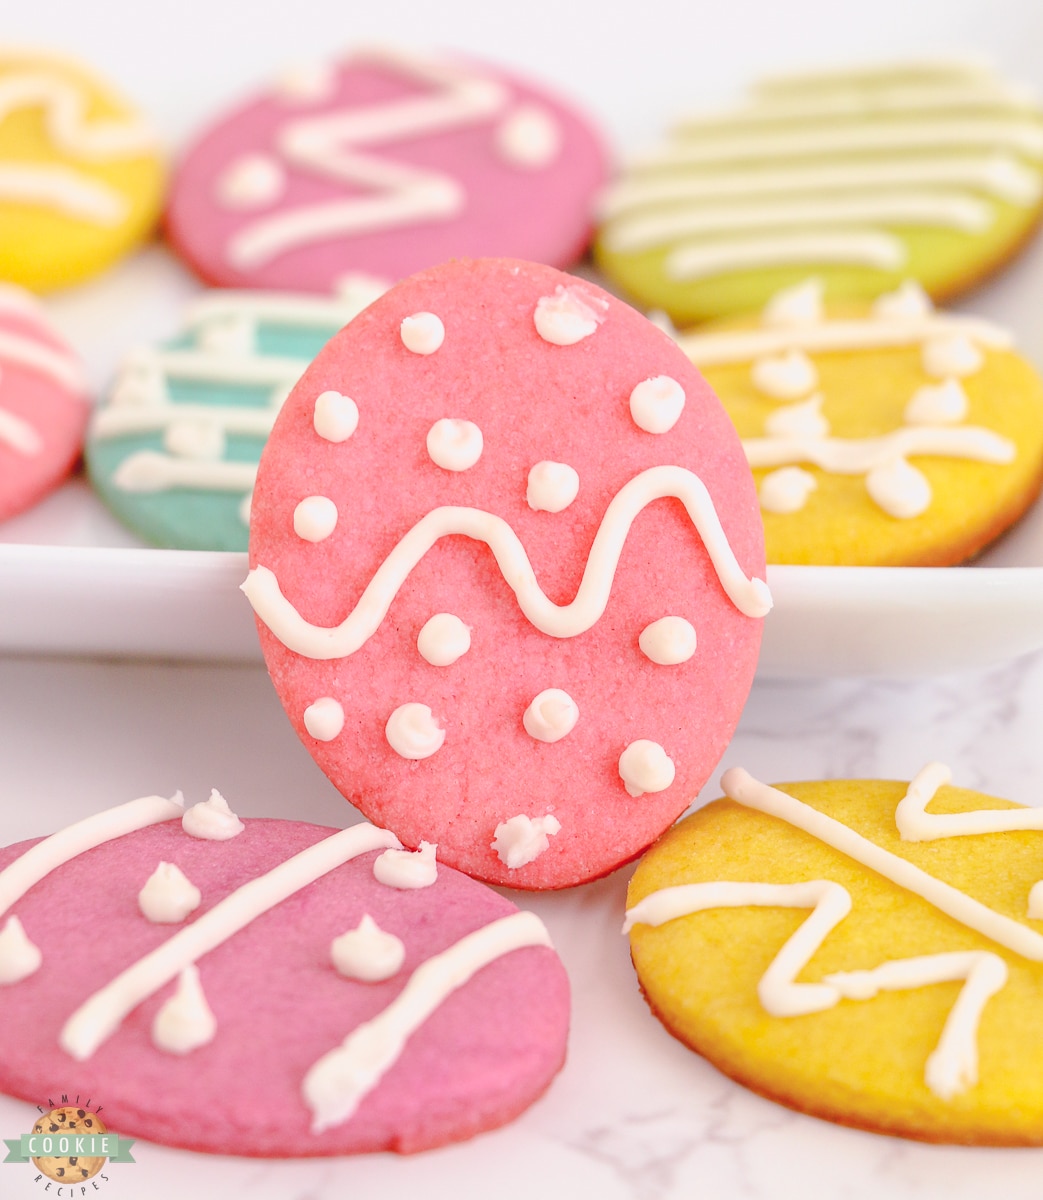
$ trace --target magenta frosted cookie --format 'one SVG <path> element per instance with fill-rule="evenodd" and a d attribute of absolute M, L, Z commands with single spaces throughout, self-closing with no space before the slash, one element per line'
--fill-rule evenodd
<path fill-rule="evenodd" d="M 606 177 L 606 153 L 590 120 L 558 97 L 491 66 L 442 54 L 370 49 L 357 51 L 325 66 L 287 73 L 267 90 L 219 118 L 189 148 L 176 172 L 166 220 L 173 244 L 206 280 L 222 285 L 333 291 L 344 274 L 362 272 L 393 281 L 428 266 L 459 256 L 512 255 L 566 266 L 581 256 L 591 235 L 593 197 Z"/>
<path fill-rule="evenodd" d="M 507 260 L 453 262 L 418 274 L 386 293 L 328 343 L 285 402 L 262 456 L 253 498 L 247 595 L 255 610 L 264 654 L 276 689 L 301 740 L 347 799 L 410 846 L 436 842 L 443 860 L 487 881 L 524 888 L 564 887 L 596 877 L 640 854 L 694 799 L 728 743 L 753 679 L 767 595 L 762 529 L 750 472 L 733 428 L 713 393 L 674 342 L 640 314 L 595 286 L 547 267 Z"/>
<path fill-rule="evenodd" d="M 108 1130 L 205 1152 L 273 1157 L 331 1155 L 382 1150 L 411 1152 L 463 1139 L 511 1120 L 543 1093 L 564 1060 L 569 1014 L 568 979 L 539 918 L 435 860 L 432 850 L 404 851 L 394 835 L 364 823 L 339 831 L 300 822 L 237 818 L 217 792 L 186 810 L 176 798 L 145 797 L 97 814 L 48 838 L 0 850 L 0 1091 L 35 1102 L 48 1095 L 90 1096 L 102 1108 Z"/>
<path fill-rule="evenodd" d="M 12 285 L 0 284 L 0 521 L 35 504 L 62 481 L 79 458 L 89 410 L 81 362 L 54 329 L 43 310 L 30 294 Z"/>

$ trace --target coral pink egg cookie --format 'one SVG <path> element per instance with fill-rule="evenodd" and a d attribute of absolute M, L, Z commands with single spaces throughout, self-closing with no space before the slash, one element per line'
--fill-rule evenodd
<path fill-rule="evenodd" d="M 32 296 L 13 285 L 0 285 L 0 521 L 32 505 L 59 484 L 74 465 L 80 453 L 89 412 L 82 367 L 71 349 L 64 343 Z"/>
<path fill-rule="evenodd" d="M 590 236 L 592 201 L 606 174 L 605 152 L 590 120 L 547 92 L 485 65 L 446 56 L 385 50 L 363 50 L 325 66 L 289 74 L 217 122 L 190 147 L 175 177 L 167 223 L 176 247 L 206 280 L 224 285 L 328 291 L 349 271 L 394 280 L 453 257 L 508 254 L 565 266 L 580 257 Z"/>
<path fill-rule="evenodd" d="M 485 880 L 525 888 L 563 887 L 596 877 L 639 854 L 694 799 L 728 743 L 752 680 L 768 597 L 758 503 L 737 436 L 715 396 L 671 339 L 637 312 L 593 285 L 549 268 L 507 259 L 450 263 L 407 279 L 369 307 L 324 348 L 285 403 L 262 457 L 254 497 L 246 594 L 254 607 L 271 676 L 298 735 L 344 796 L 411 846 L 432 841 L 445 861 Z"/>
<path fill-rule="evenodd" d="M 98 813 L 48 839 L 0 850 L 0 1090 L 31 1101 L 58 1092 L 92 1098 L 110 1130 L 171 1145 L 222 1154 L 291 1157 L 392 1150 L 410 1152 L 460 1140 L 513 1119 L 543 1093 L 564 1060 L 569 1014 L 568 979 L 539 919 L 424 853 L 401 850 L 394 835 L 364 823 L 339 831 L 299 822 L 237 818 L 216 791 L 209 800 L 182 810 L 180 800 L 150 796 Z"/>

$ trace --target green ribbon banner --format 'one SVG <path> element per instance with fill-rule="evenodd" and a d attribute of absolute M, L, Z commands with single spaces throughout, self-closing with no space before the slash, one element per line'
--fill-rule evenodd
<path fill-rule="evenodd" d="M 136 1139 L 125 1139 L 114 1133 L 78 1134 L 61 1132 L 54 1134 L 23 1134 L 19 1139 L 3 1139 L 8 1151 L 3 1163 L 26 1162 L 35 1157 L 103 1157 L 114 1163 L 135 1163 L 130 1151 Z"/>

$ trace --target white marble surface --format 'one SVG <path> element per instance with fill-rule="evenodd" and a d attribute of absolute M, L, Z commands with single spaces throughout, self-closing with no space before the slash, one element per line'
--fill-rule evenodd
<path fill-rule="evenodd" d="M 574 1013 L 568 1062 L 544 1099 L 510 1127 L 461 1146 L 420 1156 L 274 1162 L 201 1156 L 138 1142 L 135 1166 L 110 1166 L 98 1195 L 127 1199 L 182 1200 L 194 1193 L 234 1200 L 341 1200 L 346 1197 L 454 1197 L 488 1193 L 502 1200 L 588 1196 L 614 1200 L 748 1197 L 752 1200 L 896 1200 L 940 1196 L 961 1200 L 1001 1191 L 1007 1200 L 1039 1196 L 1043 1152 L 932 1147 L 851 1131 L 788 1112 L 740 1089 L 666 1035 L 640 998 L 620 929 L 628 869 L 596 884 L 558 895 L 518 897 L 545 920 L 573 981 Z M 1035 0 L 879 0 L 858 8 L 825 0 L 736 0 L 710 9 L 687 0 L 649 0 L 630 6 L 534 0 L 511 7 L 470 0 L 385 0 L 365 10 L 326 0 L 297 0 L 291 9 L 269 1 L 36 0 L 4 15 L 4 37 L 66 49 L 93 62 L 156 116 L 172 148 L 219 105 L 288 63 L 317 59 L 352 40 L 386 40 L 406 31 L 415 43 L 460 47 L 516 64 L 564 85 L 602 121 L 621 154 L 652 140 L 666 119 L 697 102 L 720 99 L 761 70 L 898 54 L 972 50 L 992 55 L 1015 77 L 1043 84 L 1043 7 Z M 181 788 L 192 801 L 218 786 L 243 815 L 290 815 L 335 825 L 352 815 L 298 744 L 261 667 L 11 656 L 0 658 L 0 845 L 51 831 L 67 821 L 138 795 Z M 1043 795 L 1043 654 L 979 672 L 910 680 L 758 681 L 723 766 L 742 765 L 770 781 L 858 775 L 907 778 L 931 757 L 950 763 L 957 783 L 1030 804 Z M 169 331 L 181 301 L 198 285 L 152 250 L 98 284 L 52 301 L 54 312 L 87 358 L 92 380 L 102 387 L 124 348 Z M 1043 304 L 1023 304 L 1026 287 L 1043 297 L 1038 246 L 984 296 L 996 315 L 1019 327 L 1025 345 L 1043 350 Z M 7 1200 L 50 1195 L 28 1167 L 0 1164 L 0 1196 Z M 28 1131 L 34 1108 L 0 1097 L 0 1140 Z M 66 619 L 76 622 L 76 594 L 69 593 Z M 965 637 L 974 639 L 976 614 L 967 615 Z"/>
<path fill-rule="evenodd" d="M 106 1196 L 182 1200 L 195 1191 L 232 1200 L 341 1200 L 344 1195 L 446 1198 L 475 1194 L 480 1179 L 501 1199 L 595 1195 L 601 1200 L 676 1200 L 693 1196 L 867 1200 L 943 1196 L 978 1200 L 1000 1181 L 1007 1200 L 1038 1197 L 1043 1151 L 931 1147 L 848 1130 L 788 1112 L 741 1089 L 666 1035 L 640 997 L 620 928 L 628 867 L 603 881 L 561 894 L 513 897 L 543 918 L 571 976 L 575 1007 L 567 1063 L 546 1096 L 513 1125 L 460 1146 L 407 1159 L 385 1154 L 358 1159 L 269 1162 L 204 1156 L 138 1143 L 135 1166 L 109 1166 Z M 49 832 L 66 821 L 136 795 L 182 788 L 189 800 L 203 799 L 215 785 L 243 815 L 292 815 L 329 824 L 345 824 L 353 815 L 297 742 L 261 668 L 7 658 L 0 661 L 0 842 Z M 908 778 L 931 757 L 951 763 L 956 783 L 1032 804 L 1043 794 L 1043 766 L 1038 733 L 1043 712 L 1043 656 L 1032 656 L 991 671 L 917 682 L 758 682 L 722 766 L 741 765 L 769 780 L 858 776 Z M 43 1195 L 28 1166 L 0 1165 L 0 1195 L 11 1200 Z M 0 1098 L 0 1139 L 29 1130 L 32 1106 Z M 717 773 L 704 796 L 716 795 Z"/>

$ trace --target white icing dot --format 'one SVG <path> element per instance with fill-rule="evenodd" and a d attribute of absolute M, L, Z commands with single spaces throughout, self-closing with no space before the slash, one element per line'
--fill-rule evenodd
<path fill-rule="evenodd" d="M 176 864 L 161 861 L 138 893 L 138 903 L 140 911 L 149 921 L 159 924 L 173 924 L 181 922 L 201 904 L 201 892 L 184 874 Z"/>
<path fill-rule="evenodd" d="M 233 161 L 219 176 L 216 184 L 218 200 L 226 207 L 241 210 L 264 207 L 273 204 L 283 195 L 286 185 L 285 171 L 279 162 L 270 156 L 258 153 L 245 155 Z"/>
<path fill-rule="evenodd" d="M 304 540 L 315 543 L 322 541 L 331 535 L 337 525 L 338 511 L 334 502 L 326 496 L 315 495 L 306 498 L 299 502 L 294 511 L 293 518 L 293 525 L 295 533 Z"/>
<path fill-rule="evenodd" d="M 393 711 L 386 724 L 385 731 L 387 741 L 393 750 L 404 758 L 418 760 L 432 756 L 440 749 L 445 739 L 445 730 L 438 726 L 429 706 L 414 702 L 401 705 Z"/>
<path fill-rule="evenodd" d="M 417 648 L 422 657 L 430 664 L 436 666 L 449 666 L 469 651 L 471 641 L 470 630 L 459 617 L 449 613 L 437 613 L 424 624 L 417 638 Z"/>
<path fill-rule="evenodd" d="M 758 391 L 773 398 L 790 400 L 805 396 L 814 389 L 818 382 L 818 372 L 813 362 L 802 350 L 792 349 L 781 354 L 764 356 L 755 360 L 751 368 L 751 380 Z"/>
<path fill-rule="evenodd" d="M 459 472 L 469 469 L 480 459 L 483 448 L 483 436 L 480 428 L 472 422 L 464 419 L 442 418 L 434 423 L 428 433 L 426 443 L 429 456 L 435 464 L 447 470 Z"/>
<path fill-rule="evenodd" d="M 784 514 L 796 512 L 803 508 L 810 493 L 817 488 L 817 481 L 812 474 L 800 466 L 789 465 L 770 472 L 762 478 L 758 490 L 759 505 L 763 511 Z"/>
<path fill-rule="evenodd" d="M 885 319 L 917 318 L 929 315 L 933 310 L 933 303 L 921 285 L 916 280 L 907 280 L 894 291 L 880 295 L 874 302 L 871 310 L 874 317 Z"/>
<path fill-rule="evenodd" d="M 163 435 L 164 448 L 171 454 L 180 458 L 213 461 L 220 460 L 224 455 L 226 440 L 224 432 L 217 422 L 204 419 L 174 418 L 167 427 Z"/>
<path fill-rule="evenodd" d="M 566 464 L 545 460 L 535 464 L 528 472 L 526 498 L 529 507 L 536 511 L 561 512 L 577 498 L 579 487 L 579 476 L 575 469 Z"/>
<path fill-rule="evenodd" d="M 212 789 L 210 796 L 207 801 L 195 804 L 186 810 L 182 818 L 182 829 L 190 836 L 206 840 L 227 840 L 241 833 L 245 827 L 240 819 L 229 807 L 225 799 L 216 789 Z"/>
<path fill-rule="evenodd" d="M 28 938 L 20 921 L 16 915 L 10 915 L 0 932 L 0 986 L 15 984 L 33 974 L 42 963 L 42 954 L 38 947 Z"/>
<path fill-rule="evenodd" d="M 434 353 L 442 346 L 445 336 L 445 330 L 442 320 L 436 315 L 429 312 L 422 312 L 403 318 L 400 329 L 401 339 L 406 348 L 414 353 L 426 356 Z"/>
<path fill-rule="evenodd" d="M 762 314 L 762 325 L 774 327 L 791 327 L 819 323 L 823 318 L 823 282 L 817 278 L 812 278 L 775 294 L 764 307 Z"/>
<path fill-rule="evenodd" d="M 958 379 L 946 379 L 943 383 L 936 385 L 925 385 L 916 390 L 906 407 L 903 417 L 907 423 L 932 425 L 959 423 L 966 418 L 969 407 L 968 396 Z"/>
<path fill-rule="evenodd" d="M 416 852 L 403 849 L 387 849 L 374 860 L 373 872 L 376 879 L 387 886 L 405 890 L 425 888 L 435 883 L 437 878 L 436 845 L 422 840 Z"/>
<path fill-rule="evenodd" d="M 313 417 L 313 426 L 319 436 L 332 443 L 340 443 L 351 437 L 357 429 L 359 418 L 359 411 L 354 400 L 334 390 L 329 390 L 320 394 L 315 401 Z"/>
<path fill-rule="evenodd" d="M 666 616 L 651 623 L 644 628 L 639 636 L 639 647 L 648 659 L 659 665 L 676 665 L 689 660 L 694 654 L 697 642 L 696 631 L 690 622 L 679 616 Z"/>
<path fill-rule="evenodd" d="M 829 422 L 820 411 L 823 400 L 821 393 L 815 393 L 806 400 L 785 405 L 772 411 L 765 420 L 765 432 L 771 436 L 780 437 L 792 436 L 817 438 L 826 436 L 829 432 Z"/>
<path fill-rule="evenodd" d="M 680 417 L 685 404 L 685 392 L 677 381 L 666 375 L 647 379 L 635 386 L 630 395 L 629 401 L 631 416 L 637 426 L 649 433 L 662 434 L 672 429 Z"/>
<path fill-rule="evenodd" d="M 345 717 L 342 705 L 334 697 L 323 697 L 316 700 L 306 707 L 303 716 L 304 725 L 308 733 L 317 740 L 327 742 L 336 738 L 343 729 Z"/>
<path fill-rule="evenodd" d="M 578 707 L 572 697 L 562 689 L 552 688 L 540 692 L 531 702 L 523 715 L 523 725 L 527 733 L 536 740 L 548 743 L 557 742 L 569 734 L 575 726 L 579 717 Z"/>
<path fill-rule="evenodd" d="M 181 971 L 175 993 L 158 1010 L 152 1025 L 152 1041 L 157 1047 L 170 1053 L 185 1054 L 211 1041 L 216 1033 L 216 1019 L 207 1002 L 201 986 L 197 967 L 192 963 Z"/>
<path fill-rule="evenodd" d="M 868 493 L 875 503 L 885 512 L 898 519 L 909 519 L 919 516 L 929 507 L 932 496 L 929 482 L 921 471 L 901 457 L 888 463 L 875 467 L 867 474 L 865 482 Z"/>
<path fill-rule="evenodd" d="M 560 126 L 553 114 L 541 106 L 530 103 L 520 105 L 507 115 L 496 129 L 495 142 L 497 150 L 504 159 L 513 165 L 530 170 L 541 169 L 551 164 L 560 154 L 562 139 Z"/>
<path fill-rule="evenodd" d="M 675 765 L 660 744 L 646 739 L 639 739 L 629 744 L 620 756 L 618 766 L 619 774 L 628 793 L 634 797 L 664 790 L 672 784 L 675 774 Z"/>
<path fill-rule="evenodd" d="M 366 982 L 379 982 L 390 978 L 400 970 L 405 960 L 405 948 L 403 942 L 396 936 L 381 929 L 369 914 L 365 914 L 356 928 L 348 931 L 333 940 L 331 944 L 331 961 L 338 973 L 348 978 Z"/>
<path fill-rule="evenodd" d="M 560 822 L 551 814 L 534 818 L 521 814 L 497 825 L 491 847 L 509 871 L 522 867 L 533 861 L 549 848 L 549 837 L 558 833 L 561 828 Z"/>
<path fill-rule="evenodd" d="M 984 363 L 983 353 L 970 339 L 963 335 L 954 335 L 930 338 L 923 344 L 921 353 L 924 369 L 930 376 L 938 378 L 967 376 L 978 371 Z"/>
<path fill-rule="evenodd" d="M 571 346 L 593 334 L 604 319 L 607 301 L 585 297 L 578 288 L 558 285 L 553 295 L 543 297 L 537 302 L 534 312 L 534 323 L 539 336 L 546 342 L 561 346 Z"/>

